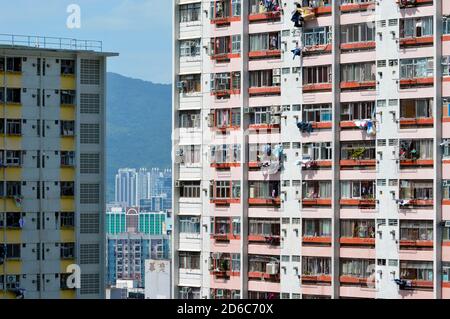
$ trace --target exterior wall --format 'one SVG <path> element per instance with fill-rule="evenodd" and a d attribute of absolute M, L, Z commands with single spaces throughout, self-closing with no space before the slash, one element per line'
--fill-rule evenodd
<path fill-rule="evenodd" d="M 7 164 L 0 169 L 3 181 L 21 182 L 20 205 L 14 205 L 13 198 L 4 195 L 3 184 L 0 205 L 0 215 L 8 213 L 21 214 L 23 223 L 18 228 L 3 222 L 0 231 L 0 245 L 19 244 L 20 254 L 0 264 L 0 297 L 5 298 L 15 298 L 14 286 L 2 283 L 15 281 L 24 294 L 24 298 L 104 298 L 105 257 L 104 226 L 103 213 L 105 209 L 105 126 L 106 58 L 110 54 L 64 50 L 50 50 L 23 47 L 19 49 L 3 45 L 0 49 L 1 59 L 15 57 L 20 58 L 21 70 L 0 72 L 0 90 L 19 89 L 21 100 L 16 103 L 8 103 L 4 98 L 1 108 L 1 119 L 19 119 L 22 124 L 22 133 L 15 136 L 1 133 L 0 152 L 11 150 L 22 152 L 22 162 L 13 168 Z M 64 277 L 70 273 L 69 265 L 79 265 L 81 272 L 81 289 L 66 289 Z M 87 93 L 99 97 L 94 107 L 98 111 L 88 114 L 84 110 L 87 106 L 84 98 Z M 82 170 L 86 154 L 95 154 L 94 173 Z M 74 64 L 73 74 L 62 74 L 62 60 L 71 60 Z M 64 135 L 60 125 L 64 121 L 73 121 L 73 134 Z M 67 182 L 73 183 L 73 194 L 61 194 L 61 184 Z M 94 140 L 87 140 L 86 124 L 94 125 Z M 71 162 L 63 163 L 61 158 L 62 152 L 74 152 Z M 60 97 L 68 91 L 74 92 L 73 101 L 63 101 Z M 63 247 L 68 244 L 73 245 L 73 251 L 65 256 Z M 73 217 L 73 222 L 66 224 L 61 221 L 68 214 Z"/>
<path fill-rule="evenodd" d="M 337 1 L 315 10 L 315 17 L 298 29 L 293 26 L 290 15 L 296 4 L 282 1 L 282 13 L 252 14 L 247 1 L 242 1 L 241 15 L 211 20 L 214 10 L 209 1 L 181 1 L 174 2 L 173 167 L 174 238 L 173 245 L 173 293 L 175 297 L 226 298 L 266 297 L 297 298 L 448 298 L 448 261 L 448 229 L 442 225 L 450 218 L 447 194 L 441 190 L 448 173 L 444 138 L 449 138 L 447 127 L 448 107 L 444 100 L 449 95 L 441 61 L 443 56 L 448 56 L 448 31 L 443 30 L 443 17 L 450 14 L 447 4 L 439 0 L 418 2 L 417 6 L 401 8 L 395 0 L 351 5 Z M 259 168 L 251 157 L 253 144 L 283 145 L 282 170 L 274 172 Z M 251 221 L 278 220 L 280 243 L 273 245 L 250 233 Z M 329 143 L 331 158 L 313 158 L 316 168 L 301 167 L 302 153 L 309 143 Z M 250 51 L 251 34 L 279 32 L 279 50 Z M 241 157 L 232 163 L 218 163 L 210 157 L 212 146 L 239 143 Z M 404 36 L 403 25 L 405 19 L 432 17 L 432 35 Z M 212 75 L 224 72 L 240 72 L 239 88 L 212 90 Z M 253 71 L 280 69 L 279 84 L 266 87 L 251 86 Z M 217 182 L 240 182 L 240 196 L 218 200 L 209 188 Z M 280 106 L 279 122 L 255 125 L 252 120 L 256 107 Z M 309 29 L 331 27 L 329 42 L 308 48 L 303 36 Z M 428 65 L 431 71 L 423 76 L 402 73 L 407 59 L 434 58 Z M 217 38 L 240 36 L 240 50 L 216 56 L 213 51 Z M 240 116 L 238 123 L 221 129 L 211 114 L 236 107 Z M 367 41 L 345 41 L 347 26 L 359 24 L 373 31 L 373 37 Z M 429 155 L 411 161 L 404 145 L 430 139 Z M 255 181 L 270 183 L 279 181 L 279 193 L 271 198 L 255 198 Z M 364 108 L 368 115 L 346 119 L 344 111 L 348 104 L 358 102 L 374 105 L 374 111 Z M 240 233 L 216 234 L 215 225 L 225 218 L 240 220 Z M 238 270 L 219 271 L 213 259 L 240 254 Z M 201 5 L 198 21 L 180 22 L 180 6 L 197 4 Z M 357 63 L 370 63 L 370 79 L 346 79 L 353 74 L 345 70 Z M 330 80 L 318 84 L 306 77 L 309 68 L 329 66 Z M 273 277 L 267 271 L 255 272 L 255 257 L 278 263 L 279 273 Z M 199 55 L 180 57 L 182 41 L 200 39 Z M 190 145 L 200 146 L 200 161 L 187 164 L 179 150 Z M 352 142 L 373 153 L 366 159 L 356 156 L 344 159 L 344 151 Z M 429 114 L 410 113 L 408 102 L 433 99 Z M 307 118 L 307 109 L 327 104 L 331 112 L 319 120 Z M 200 113 L 198 127 L 182 127 L 180 118 L 188 111 Z M 430 225 L 433 234 L 415 238 L 404 225 Z M 186 183 L 200 183 L 198 198 L 182 197 Z M 374 226 L 364 226 L 370 235 L 359 235 L 360 226 L 349 235 L 346 225 L 358 220 Z M 185 79 L 194 78 L 197 73 L 200 77 L 200 90 L 187 92 Z M 365 263 L 362 277 L 352 274 L 346 266 L 349 262 Z M 308 198 L 309 184 L 327 182 L 331 185 L 321 198 L 319 186 Z M 371 120 L 375 127 L 374 134 L 355 126 L 355 120 Z M 199 223 L 197 232 L 187 233 L 185 222 L 188 217 Z M 199 264 L 187 269 L 179 265 L 199 253 Z M 324 271 L 310 270 L 311 260 L 324 260 Z M 297 122 L 312 123 L 313 132 L 301 132 Z M 415 182 L 421 190 L 430 187 L 430 193 L 422 196 L 419 191 L 407 192 Z M 298 41 L 303 56 L 291 58 Z M 410 286 L 402 290 L 396 280 L 405 279 Z M 414 266 L 426 270 L 420 275 L 416 275 Z M 426 22 L 413 23 L 414 29 Z M 310 230 L 320 223 L 321 230 Z M 221 93 L 230 97 L 218 98 Z"/>

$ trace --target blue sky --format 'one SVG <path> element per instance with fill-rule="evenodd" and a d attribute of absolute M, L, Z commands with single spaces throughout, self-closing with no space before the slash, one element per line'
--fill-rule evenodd
<path fill-rule="evenodd" d="M 37 0 L 13 0 L 9 1 L 2 1 L 2 9 L 0 13 L 0 34 L 15 34 L 66 37 L 80 39 L 99 40 L 103 41 L 103 51 L 120 52 L 120 57 L 110 58 L 109 70 L 123 75 L 159 83 L 171 83 L 171 39 L 172 35 L 171 26 L 172 13 L 171 15 L 172 0 Z M 69 4 L 78 4 L 81 8 L 81 29 L 69 29 L 66 25 L 68 14 L 66 10 Z"/>

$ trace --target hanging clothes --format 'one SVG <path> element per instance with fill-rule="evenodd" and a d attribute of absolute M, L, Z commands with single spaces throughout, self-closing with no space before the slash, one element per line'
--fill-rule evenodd
<path fill-rule="evenodd" d="M 310 122 L 302 121 L 301 122 L 297 122 L 297 126 L 303 134 L 304 133 L 311 133 L 313 130 L 312 124 Z"/>
<path fill-rule="evenodd" d="M 294 49 L 290 51 L 293 53 L 293 60 L 295 60 L 295 57 L 298 56 L 301 58 L 302 54 L 302 52 L 300 48 L 298 47 L 297 47 Z"/>

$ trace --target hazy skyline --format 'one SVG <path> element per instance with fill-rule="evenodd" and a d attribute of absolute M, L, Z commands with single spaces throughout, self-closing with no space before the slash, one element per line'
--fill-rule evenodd
<path fill-rule="evenodd" d="M 103 44 L 103 51 L 119 52 L 120 56 L 109 60 L 109 71 L 131 77 L 159 83 L 171 83 L 171 39 L 172 35 L 171 26 L 171 11 L 172 1 L 141 0 L 40 0 L 37 6 L 35 0 L 16 0 L 2 3 L 0 18 L 2 22 L 0 33 L 5 34 L 34 35 L 53 37 L 62 37 L 93 40 L 101 40 Z M 70 29 L 65 25 L 69 15 L 66 11 L 69 4 L 78 4 L 81 8 L 81 29 Z"/>

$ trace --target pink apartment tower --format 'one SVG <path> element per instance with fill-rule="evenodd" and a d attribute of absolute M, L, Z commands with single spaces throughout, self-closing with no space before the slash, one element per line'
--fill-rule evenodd
<path fill-rule="evenodd" d="M 392 299 L 423 298 L 450 299 L 450 0 L 311 0 L 307 1 L 263 0 L 175 0 L 173 6 L 173 213 L 173 293 L 176 298 L 237 299 L 387 298 Z"/>

